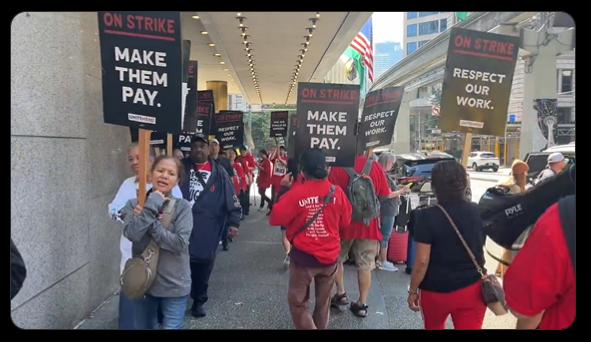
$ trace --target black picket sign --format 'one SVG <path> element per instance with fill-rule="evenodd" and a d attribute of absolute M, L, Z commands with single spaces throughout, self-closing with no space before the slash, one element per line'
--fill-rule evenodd
<path fill-rule="evenodd" d="M 360 89 L 359 85 L 352 85 L 321 83 L 310 83 L 298 82 L 297 117 L 298 124 L 296 138 L 296 149 L 300 154 L 311 148 L 319 148 L 325 154 L 327 163 L 332 166 L 350 167 L 354 166 L 356 147 L 356 138 L 355 131 L 359 109 Z"/>
<path fill-rule="evenodd" d="M 289 131 L 287 139 L 287 153 L 290 158 L 294 158 L 297 160 L 299 159 L 299 155 L 296 150 L 296 142 L 297 120 L 297 115 L 292 115 L 290 118 Z"/>
<path fill-rule="evenodd" d="M 501 35 L 455 27 L 451 29 L 441 98 L 439 128 L 444 132 L 456 131 L 460 132 L 496 136 L 504 136 L 515 68 L 518 56 L 520 41 L 518 36 Z"/>
<path fill-rule="evenodd" d="M 173 133 L 180 133 L 182 126 L 183 101 L 182 84 L 182 44 L 180 28 L 180 12 L 118 11 L 98 12 L 99 32 L 102 70 L 103 114 L 105 123 Z M 150 30 L 140 24 L 148 19 L 155 23 Z"/>
<path fill-rule="evenodd" d="M 212 114 L 210 118 L 210 126 L 209 130 L 210 134 L 215 134 L 213 133 L 217 131 L 216 126 L 216 121 L 214 117 L 214 116 L 216 112 L 214 100 L 213 95 L 213 90 L 202 90 L 198 91 L 198 102 L 201 103 L 207 103 L 212 104 Z"/>
<path fill-rule="evenodd" d="M 188 79 L 187 80 L 187 93 L 185 105 L 185 113 L 183 123 L 183 132 L 196 132 L 196 126 L 197 120 L 196 116 L 197 106 L 197 91 L 198 77 L 197 73 L 198 67 L 198 61 L 190 61 L 189 66 L 187 70 Z"/>
<path fill-rule="evenodd" d="M 398 87 L 390 87 L 369 92 L 366 96 L 360 124 L 358 130 L 358 147 L 364 150 L 389 145 L 392 141 L 396 122 L 404 90 L 404 86 Z"/>
<path fill-rule="evenodd" d="M 270 137 L 278 138 L 287 136 L 288 125 L 288 121 L 289 111 L 277 111 L 271 113 L 270 128 Z"/>
<path fill-rule="evenodd" d="M 240 148 L 244 143 L 244 132 L 243 111 L 221 111 L 215 115 L 216 126 L 217 130 L 215 134 L 216 139 L 219 141 L 221 150 L 222 149 Z"/>

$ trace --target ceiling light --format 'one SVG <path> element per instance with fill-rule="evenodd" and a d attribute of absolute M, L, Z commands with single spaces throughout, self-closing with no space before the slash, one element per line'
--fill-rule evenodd
<path fill-rule="evenodd" d="M 213 43 L 209 43 L 208 45 L 209 47 L 213 47 L 216 45 Z"/>
<path fill-rule="evenodd" d="M 240 13 L 237 13 L 238 18 L 239 17 L 242 16 L 242 13 L 238 12 Z"/>
<path fill-rule="evenodd" d="M 197 15 L 193 15 L 192 18 L 195 19 L 199 19 L 201 18 Z"/>
<path fill-rule="evenodd" d="M 224 68 L 223 71 L 228 71 L 229 69 L 228 68 Z"/>
<path fill-rule="evenodd" d="M 222 55 L 218 53 L 214 53 L 214 56 L 219 57 Z"/>
<path fill-rule="evenodd" d="M 223 61 L 218 62 L 223 65 L 224 64 L 226 63 Z"/>
<path fill-rule="evenodd" d="M 318 11 L 316 14 L 317 19 L 318 18 L 320 17 L 320 13 Z"/>
<path fill-rule="evenodd" d="M 208 33 L 208 31 L 200 31 L 200 34 L 205 35 L 209 34 Z"/>
<path fill-rule="evenodd" d="M 229 77 L 231 77 L 231 75 L 229 74 L 226 75 Z"/>

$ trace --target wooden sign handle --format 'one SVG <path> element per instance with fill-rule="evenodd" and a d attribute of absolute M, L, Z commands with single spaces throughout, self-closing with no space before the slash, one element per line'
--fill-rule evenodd
<path fill-rule="evenodd" d="M 472 133 L 466 133 L 462 153 L 461 163 L 464 168 L 467 168 L 467 163 L 472 144 Z"/>
<path fill-rule="evenodd" d="M 149 157 L 150 141 L 151 131 L 142 129 L 139 129 L 139 140 L 138 138 L 139 156 L 140 162 L 138 176 L 139 185 L 137 197 L 139 206 L 143 206 L 146 198 L 146 188 L 148 176 L 149 168 Z"/>
<path fill-rule="evenodd" d="M 173 135 L 169 133 L 167 135 L 167 141 L 166 148 L 167 156 L 169 156 L 169 157 L 173 155 Z"/>

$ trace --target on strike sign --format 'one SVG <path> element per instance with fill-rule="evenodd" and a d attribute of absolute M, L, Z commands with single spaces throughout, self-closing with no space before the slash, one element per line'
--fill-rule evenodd
<path fill-rule="evenodd" d="M 455 131 L 485 135 L 504 136 L 513 77 L 519 50 L 519 37 L 496 34 L 453 27 L 451 31 L 442 92 L 439 126 L 443 131 Z"/>
<path fill-rule="evenodd" d="M 355 131 L 359 108 L 360 91 L 358 85 L 329 84 L 325 83 L 308 83 L 298 82 L 297 119 L 298 124 L 296 138 L 296 150 L 302 153 L 311 148 L 320 148 L 325 155 L 327 163 L 332 166 L 353 167 L 356 153 L 356 141 Z"/>
<path fill-rule="evenodd" d="M 215 135 L 216 139 L 219 141 L 221 149 L 229 149 L 242 146 L 244 142 L 244 131 L 243 112 L 239 111 L 220 111 L 215 117 L 217 131 Z"/>
<path fill-rule="evenodd" d="M 288 115 L 289 115 L 288 111 L 279 111 L 271 113 L 270 130 L 270 137 L 287 137 L 288 121 Z"/>
<path fill-rule="evenodd" d="M 98 12 L 99 30 L 103 75 L 102 80 L 104 119 L 105 123 L 173 133 L 180 133 L 182 126 L 182 116 L 175 113 L 183 113 L 182 73 L 183 69 L 181 56 L 182 44 L 180 29 L 180 12 L 144 12 L 111 11 L 107 12 Z"/>
<path fill-rule="evenodd" d="M 373 148 L 387 145 L 391 143 L 394 133 L 395 126 L 402 97 L 404 93 L 404 87 L 390 87 L 369 92 L 366 97 L 363 110 L 358 134 L 359 146 L 364 149 Z"/>

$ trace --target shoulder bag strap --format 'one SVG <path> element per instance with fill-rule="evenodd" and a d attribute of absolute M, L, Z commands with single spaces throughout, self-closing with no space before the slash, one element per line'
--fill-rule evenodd
<path fill-rule="evenodd" d="M 297 236 L 308 228 L 318 217 L 322 211 L 327 205 L 331 200 L 334 194 L 335 190 L 335 185 L 331 185 L 331 186 L 330 190 L 328 194 L 324 199 L 323 205 L 321 207 L 311 218 L 307 220 L 305 224 L 298 230 L 290 242 L 292 245 L 296 236 Z"/>
<path fill-rule="evenodd" d="M 175 208 L 176 200 L 175 198 L 168 198 L 166 202 L 163 209 L 163 215 L 160 220 L 161 223 L 164 228 L 168 228 L 172 220 Z"/>
<path fill-rule="evenodd" d="M 478 263 L 475 256 L 466 242 L 456 225 L 448 213 L 441 205 L 437 204 L 436 206 L 442 211 L 447 218 L 449 222 L 452 226 L 463 245 L 466 250 L 468 253 L 479 274 L 483 277 L 484 277 L 484 273 L 481 266 Z"/>

